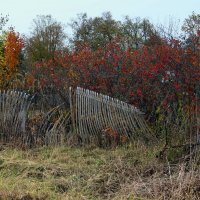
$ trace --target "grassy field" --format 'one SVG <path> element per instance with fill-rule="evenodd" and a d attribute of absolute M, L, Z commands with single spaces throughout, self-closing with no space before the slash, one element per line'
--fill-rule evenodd
<path fill-rule="evenodd" d="M 168 159 L 173 159 L 170 153 L 167 160 L 164 157 L 163 160 L 157 156 L 162 148 L 158 147 L 148 147 L 138 144 L 134 145 L 120 147 L 112 149 L 102 149 L 89 147 L 81 148 L 76 148 L 58 147 L 54 148 L 46 147 L 29 150 L 21 150 L 8 147 L 1 147 L 0 156 L 0 199 L 13 199 L 26 200 L 35 199 L 39 200 L 46 199 L 124 199 L 130 200 L 157 199 L 200 199 L 200 174 L 198 169 L 199 165 L 198 160 L 191 170 L 185 162 L 169 164 Z"/>

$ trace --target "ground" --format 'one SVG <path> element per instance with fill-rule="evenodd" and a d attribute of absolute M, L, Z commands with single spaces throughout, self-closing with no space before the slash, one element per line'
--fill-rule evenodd
<path fill-rule="evenodd" d="M 40 200 L 45 199 L 125 199 L 129 200 L 160 199 L 183 199 L 183 194 L 186 199 L 198 199 L 200 195 L 199 171 L 195 170 L 188 170 L 185 163 L 172 165 L 158 157 L 161 147 L 157 146 L 147 147 L 141 144 L 134 144 L 110 149 L 103 149 L 92 147 L 45 147 L 28 150 L 22 150 L 15 148 L 2 146 L 0 153 L 0 199 L 27 200 L 36 199 Z"/>

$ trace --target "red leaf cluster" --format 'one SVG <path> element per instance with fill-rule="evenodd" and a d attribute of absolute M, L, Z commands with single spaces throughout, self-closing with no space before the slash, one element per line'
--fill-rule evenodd
<path fill-rule="evenodd" d="M 54 59 L 42 62 L 36 63 L 34 70 L 32 74 L 40 83 L 41 87 L 52 85 L 58 88 L 62 88 L 72 86 L 79 86 L 101 92 L 105 94 L 125 100 L 138 106 L 141 108 L 145 105 L 145 109 L 147 112 L 152 110 L 155 105 L 159 105 L 163 100 L 168 101 L 169 104 L 177 101 L 177 98 L 184 98 L 190 96 L 195 96 L 195 90 L 200 80 L 199 52 L 193 52 L 190 48 L 182 47 L 180 42 L 176 40 L 167 41 L 160 44 L 148 46 L 143 46 L 136 50 L 130 49 L 123 49 L 118 41 L 113 41 L 107 45 L 104 49 L 100 48 L 94 51 L 87 45 L 83 45 L 75 50 L 70 52 L 57 52 Z"/>

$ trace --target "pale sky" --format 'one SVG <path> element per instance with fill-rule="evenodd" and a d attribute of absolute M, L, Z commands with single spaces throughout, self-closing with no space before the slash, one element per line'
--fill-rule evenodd
<path fill-rule="evenodd" d="M 70 0 L 72 1 L 66 0 L 0 0 L 0 12 L 4 15 L 9 14 L 9 21 L 8 25 L 14 26 L 16 31 L 27 34 L 30 32 L 32 20 L 38 15 L 43 15 L 50 14 L 60 22 L 64 24 L 69 23 L 71 19 L 76 18 L 77 14 L 86 12 L 89 17 L 100 16 L 103 12 L 110 11 L 114 18 L 118 20 L 123 20 L 123 17 L 127 15 L 132 18 L 139 17 L 143 18 L 146 17 L 155 24 L 160 23 L 164 25 L 168 22 L 170 18 L 183 21 L 187 17 L 193 12 L 200 14 L 200 0 Z"/>

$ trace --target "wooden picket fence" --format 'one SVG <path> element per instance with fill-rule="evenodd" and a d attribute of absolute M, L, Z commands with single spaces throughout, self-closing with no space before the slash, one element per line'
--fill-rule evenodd
<path fill-rule="evenodd" d="M 13 145 L 27 146 L 31 147 L 40 145 L 59 145 L 66 139 L 62 137 L 67 137 L 66 128 L 65 122 L 69 121 L 69 112 L 64 112 L 60 107 L 62 106 L 57 106 L 49 111 L 45 113 L 36 106 L 36 110 L 33 103 L 31 109 L 30 106 L 32 102 L 33 96 L 30 95 L 23 92 L 9 90 L 7 91 L 0 91 L 0 143 L 9 143 Z"/>
<path fill-rule="evenodd" d="M 27 94 L 23 92 L 13 91 L 8 91 L 0 91 L 0 140 L 4 142 L 12 140 L 13 141 L 16 139 L 25 139 L 23 138 L 26 137 L 25 131 L 26 133 L 26 127 L 27 112 L 29 108 L 31 102 L 30 95 Z"/>
<path fill-rule="evenodd" d="M 66 144 L 69 140 L 75 136 L 75 138 L 79 138 L 79 142 L 82 144 L 94 143 L 100 145 L 109 141 L 121 142 L 126 140 L 148 139 L 151 134 L 146 123 L 142 112 L 134 106 L 102 94 L 89 90 L 78 87 L 74 90 L 70 87 L 69 96 L 70 106 L 69 110 L 63 109 L 61 105 L 51 109 L 49 112 L 43 112 L 40 110 L 34 110 L 34 103 L 30 110 L 31 98 L 32 97 L 24 92 L 10 91 L 0 91 L 0 142 L 9 142 L 14 143 L 19 140 L 21 144 L 25 144 L 29 146 L 44 145 L 55 145 Z M 28 110 L 29 112 L 29 118 L 28 115 Z"/>
<path fill-rule="evenodd" d="M 90 90 L 77 87 L 73 92 L 71 87 L 70 90 L 70 95 L 71 103 L 70 101 L 71 109 L 72 119 L 74 131 L 82 139 L 84 143 L 89 143 L 96 138 L 99 142 L 106 137 L 110 137 L 115 139 L 126 138 L 130 140 L 135 140 L 140 138 L 147 139 L 152 136 L 151 135 L 150 131 L 144 119 L 144 114 L 138 109 L 132 105 L 111 97 Z"/>

